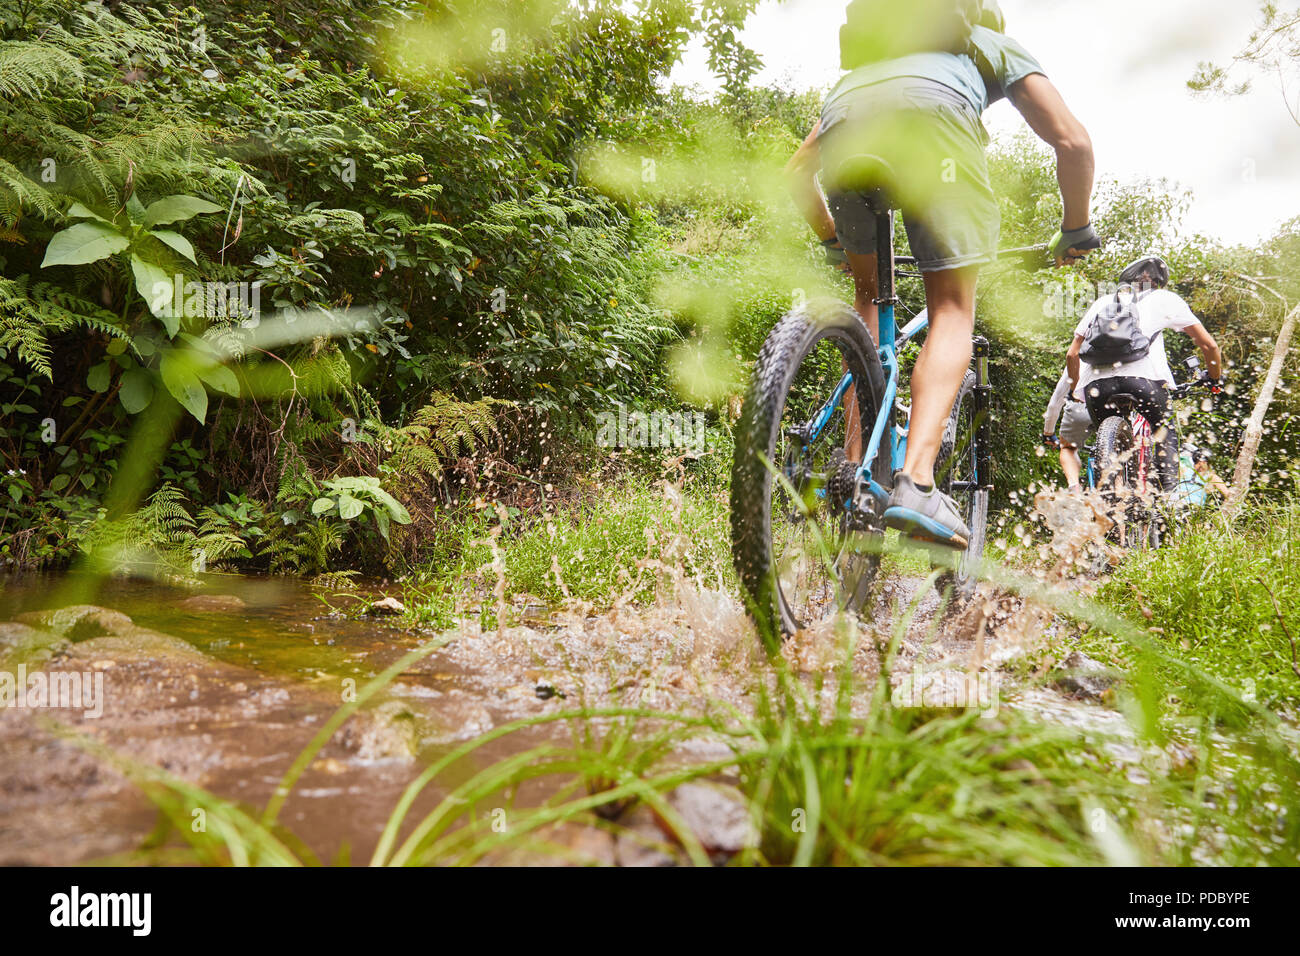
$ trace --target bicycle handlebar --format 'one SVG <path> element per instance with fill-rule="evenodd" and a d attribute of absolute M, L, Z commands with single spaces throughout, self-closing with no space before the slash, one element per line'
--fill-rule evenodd
<path fill-rule="evenodd" d="M 997 254 L 998 260 L 1009 259 L 1020 259 L 1026 266 L 1043 266 L 1051 247 L 1047 244 L 1030 245 L 999 250 Z"/>
<path fill-rule="evenodd" d="M 1026 266 L 1037 267 L 1046 264 L 1046 256 L 1051 248 L 1046 244 L 1030 245 L 997 250 L 997 261 L 1009 259 L 1018 259 Z M 918 265 L 917 257 L 900 255 L 894 258 L 895 264 L 908 265 Z"/>
<path fill-rule="evenodd" d="M 1170 397 L 1173 399 L 1179 399 L 1184 398 L 1191 394 L 1192 390 L 1199 387 L 1204 387 L 1208 388 L 1217 383 L 1213 380 L 1208 378 L 1200 378 L 1176 384 L 1170 391 Z"/>

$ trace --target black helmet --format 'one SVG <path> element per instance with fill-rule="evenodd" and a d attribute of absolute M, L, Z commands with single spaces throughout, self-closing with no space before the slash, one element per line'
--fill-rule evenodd
<path fill-rule="evenodd" d="M 1119 283 L 1135 283 L 1144 272 L 1149 275 L 1157 287 L 1164 288 L 1169 282 L 1169 270 L 1167 265 L 1161 257 L 1154 255 L 1147 255 L 1136 260 L 1128 265 L 1120 274 Z"/>
<path fill-rule="evenodd" d="M 1209 461 L 1211 457 L 1210 453 L 1207 449 L 1199 448 L 1194 450 L 1192 457 L 1194 462 Z"/>

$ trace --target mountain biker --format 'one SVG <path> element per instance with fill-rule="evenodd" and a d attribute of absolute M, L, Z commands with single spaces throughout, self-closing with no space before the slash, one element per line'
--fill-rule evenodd
<path fill-rule="evenodd" d="M 901 209 L 911 247 L 924 278 L 930 330 L 911 377 L 912 406 L 906 455 L 884 516 L 887 525 L 964 550 L 970 534 L 953 500 L 934 487 L 934 470 L 944 427 L 971 358 L 977 268 L 995 258 L 1001 216 L 989 182 L 985 150 L 989 139 L 979 116 L 989 104 L 1006 96 L 1045 142 L 1054 147 L 1064 208 L 1063 225 L 1051 244 L 1058 265 L 1080 258 L 1101 244 L 1089 223 L 1094 164 L 1091 140 L 1036 61 L 1020 44 L 1000 33 L 1003 23 L 995 3 L 966 0 L 912 0 L 907 6 L 887 0 L 857 0 L 849 7 L 850 26 L 864 3 L 885 20 L 870 37 L 880 44 L 915 27 L 916 17 L 936 20 L 958 8 L 972 10 L 965 38 L 947 47 L 918 45 L 915 51 L 857 64 L 848 58 L 844 30 L 841 34 L 842 65 L 849 70 L 827 97 L 820 119 L 786 168 L 797 205 L 833 258 L 845 257 L 855 281 L 855 307 L 878 342 L 875 220 L 863 185 L 880 185 L 871 178 L 886 169 L 891 201 Z M 852 391 L 845 398 L 850 438 L 845 451 L 855 460 L 862 454 Z M 819 172 L 829 201 L 817 187 Z"/>
<path fill-rule="evenodd" d="M 1043 444 L 1058 449 L 1061 467 L 1066 476 L 1068 489 L 1071 493 L 1081 491 L 1081 481 L 1082 463 L 1078 452 L 1093 424 L 1085 403 L 1074 398 L 1071 392 L 1068 368 L 1063 370 L 1044 415 Z M 1059 439 L 1055 434 L 1058 418 L 1061 422 Z"/>
<path fill-rule="evenodd" d="M 1180 452 L 1178 482 L 1173 502 L 1175 506 L 1200 506 L 1206 504 L 1208 491 L 1213 491 L 1225 498 L 1229 493 L 1229 487 L 1213 470 L 1210 464 L 1210 452 L 1203 448 L 1186 447 Z"/>
<path fill-rule="evenodd" d="M 1117 411 L 1108 401 L 1114 394 L 1125 393 L 1136 397 L 1136 409 L 1151 424 L 1157 471 L 1162 489 L 1172 491 L 1177 483 L 1178 440 L 1173 421 L 1166 421 L 1170 407 L 1168 389 L 1175 385 L 1163 342 L 1165 330 L 1185 332 L 1202 351 L 1212 392 L 1221 392 L 1221 354 L 1218 344 L 1180 296 L 1165 288 L 1169 280 L 1169 266 L 1157 255 L 1146 255 L 1129 264 L 1118 277 L 1121 287 L 1114 297 L 1104 295 L 1092 304 L 1077 327 L 1066 359 L 1073 397 L 1085 401 L 1091 418 L 1098 423 Z M 1097 327 L 1094 323 L 1128 307 L 1136 310 L 1138 329 L 1150 346 L 1135 360 L 1094 365 L 1080 359 L 1086 337 Z"/>

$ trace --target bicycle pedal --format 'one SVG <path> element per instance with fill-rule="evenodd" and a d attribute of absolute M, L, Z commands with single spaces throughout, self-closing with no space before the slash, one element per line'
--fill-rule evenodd
<path fill-rule="evenodd" d="M 966 550 L 969 543 L 959 538 L 943 541 L 931 537 L 914 535 L 904 535 L 903 538 L 914 542 L 921 547 L 927 550 L 935 549 L 947 553 L 960 553 Z"/>
<path fill-rule="evenodd" d="M 932 553 L 941 553 L 949 555 L 963 552 L 968 548 L 968 543 L 965 539 L 958 537 L 942 540 L 914 528 L 904 529 L 900 528 L 899 541 L 901 547 L 912 546 L 916 549 Z"/>

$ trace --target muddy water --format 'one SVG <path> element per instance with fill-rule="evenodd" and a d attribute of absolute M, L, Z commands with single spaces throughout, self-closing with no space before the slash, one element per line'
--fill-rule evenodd
<path fill-rule="evenodd" d="M 104 698 L 100 717 L 74 709 L 0 708 L 0 862 L 48 864 L 94 860 L 132 851 L 157 823 L 155 809 L 120 772 L 60 733 L 77 734 L 130 760 L 157 767 L 253 809 L 265 806 L 284 771 L 342 702 L 347 681 L 359 685 L 431 636 L 335 611 L 307 588 L 279 580 L 227 579 L 206 599 L 152 582 L 28 577 L 4 582 L 0 607 L 0 669 L 16 670 L 15 644 L 39 634 L 48 646 L 27 658 L 27 669 L 103 678 Z M 751 713 L 761 674 L 757 641 L 737 603 L 726 595 L 680 583 L 673 599 L 646 607 L 618 606 L 598 613 L 577 606 L 525 625 L 487 631 L 467 623 L 449 646 L 405 671 L 376 702 L 344 725 L 297 785 L 280 819 L 320 858 L 366 860 L 402 790 L 428 763 L 459 743 L 513 720 L 586 707 L 631 706 L 678 714 Z M 829 630 L 793 641 L 788 651 L 810 674 L 838 663 L 838 638 Z M 539 741 L 541 731 L 514 735 L 480 751 L 453 779 Z M 708 759 L 728 754 L 722 742 L 701 737 L 683 746 L 677 760 Z M 574 728 L 559 722 L 545 732 L 562 742 L 571 740 Z M 446 794 L 432 786 L 412 818 Z M 873 673 L 874 657 L 864 650 L 862 673 Z"/>
<path fill-rule="evenodd" d="M 157 822 L 153 806 L 111 765 L 60 735 L 50 720 L 135 762 L 150 764 L 255 810 L 265 806 L 284 771 L 353 688 L 432 636 L 353 614 L 355 602 L 340 600 L 336 611 L 308 588 L 281 580 L 224 578 L 207 598 L 150 582 L 30 578 L 0 583 L 0 669 L 12 668 L 14 642 L 40 633 L 48 645 L 29 666 L 104 677 L 104 714 L 92 718 L 74 710 L 0 708 L 0 863 L 66 863 L 110 857 L 135 850 Z M 512 626 L 486 631 L 468 621 L 443 650 L 410 667 L 376 700 L 335 734 L 293 791 L 280 820 L 321 859 L 366 862 L 401 791 L 423 768 L 454 745 L 511 721 L 585 707 L 633 706 L 674 714 L 730 716 L 750 714 L 769 677 L 751 627 L 734 598 L 678 578 L 671 597 L 645 607 L 623 604 L 602 611 L 578 606 L 533 617 L 516 607 Z M 865 712 L 878 669 L 879 648 L 899 638 L 895 681 L 956 682 L 1018 652 L 1017 644 L 1035 639 L 1015 603 L 985 595 L 950 613 L 922 578 L 899 577 L 885 583 L 867 620 L 814 628 L 788 642 L 784 653 L 827 709 L 833 706 L 847 635 L 853 642 L 854 710 Z M 575 728 L 559 723 L 487 746 L 450 775 L 454 780 L 543 738 L 570 739 Z M 726 744 L 705 734 L 683 745 L 674 760 L 726 757 Z M 416 819 L 447 792 L 434 785 L 407 819 Z M 95 608 L 43 614 L 73 602 Z"/>
<path fill-rule="evenodd" d="M 152 765 L 252 808 L 263 807 L 292 761 L 351 691 L 423 639 L 405 631 L 335 613 L 309 590 L 279 581 L 236 579 L 222 583 L 220 599 L 205 599 L 144 581 L 106 581 L 92 595 L 96 605 L 116 613 L 87 613 L 61 641 L 27 663 L 29 673 L 45 663 L 47 673 L 70 672 L 103 682 L 102 716 L 88 716 L 82 708 L 0 708 L 0 863 L 64 863 L 99 858 L 135 848 L 156 823 L 153 808 L 121 774 L 50 728 L 50 721 L 135 761 Z M 346 846 L 355 858 L 368 854 L 402 789 L 424 764 L 459 739 L 482 729 L 455 674 L 444 669 L 410 677 L 344 726 L 300 781 L 280 819 L 320 857 L 333 860 Z M 0 607 L 0 623 L 0 659 L 7 639 L 38 633 L 52 637 L 67 622 L 41 615 L 86 581 L 31 577 L 4 583 Z M 486 749 L 482 761 L 501 756 Z M 15 658 L 2 667 L 16 673 Z M 440 796 L 434 787 L 426 804 Z"/>
<path fill-rule="evenodd" d="M 13 620 L 21 614 L 71 603 L 66 597 L 88 596 L 78 602 L 120 610 L 141 626 L 179 637 L 219 661 L 298 679 L 308 679 L 317 674 L 357 677 L 367 672 L 364 660 L 377 646 L 391 644 L 393 640 L 370 623 L 351 620 L 343 611 L 335 611 L 310 589 L 288 580 L 230 577 L 205 596 L 141 580 L 108 579 L 93 585 L 87 577 L 36 575 L 6 582 L 0 592 L 0 620 Z M 354 603 L 345 599 L 335 602 L 343 609 Z"/>

